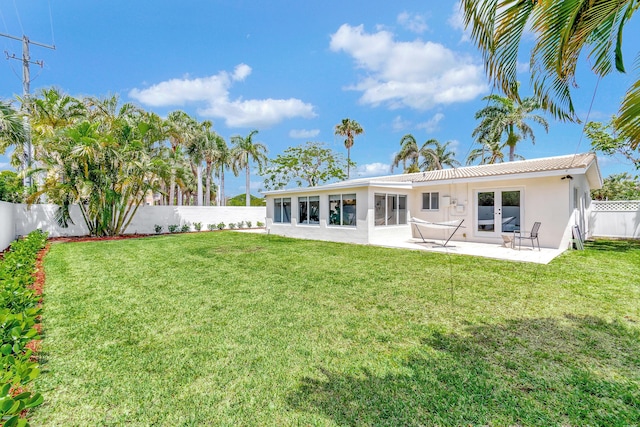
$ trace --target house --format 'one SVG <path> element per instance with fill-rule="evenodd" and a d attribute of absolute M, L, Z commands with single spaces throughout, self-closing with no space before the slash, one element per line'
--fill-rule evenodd
<path fill-rule="evenodd" d="M 502 244 L 502 235 L 518 230 L 530 230 L 535 222 L 541 222 L 540 245 L 547 248 L 564 249 L 569 247 L 573 225 L 577 225 L 585 236 L 589 236 L 587 210 L 591 201 L 590 190 L 600 188 L 603 182 L 594 153 L 579 154 L 415 173 L 349 180 L 322 186 L 265 192 L 267 205 L 267 229 L 271 233 L 290 237 L 367 244 L 383 244 L 387 241 L 417 237 L 410 221 L 412 217 L 435 223 L 464 220 L 463 226 L 455 234 L 452 240 Z M 443 239 L 451 231 L 434 229 L 430 238 Z"/>

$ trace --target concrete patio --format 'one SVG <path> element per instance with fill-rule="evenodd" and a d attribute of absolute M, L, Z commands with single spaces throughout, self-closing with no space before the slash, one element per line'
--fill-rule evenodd
<path fill-rule="evenodd" d="M 529 246 L 523 245 L 521 249 L 508 247 L 498 244 L 468 242 L 464 241 L 450 241 L 445 248 L 442 245 L 443 241 L 433 240 L 429 240 L 425 243 L 420 239 L 399 239 L 395 241 L 389 239 L 384 242 L 374 244 L 378 246 L 435 252 L 448 254 L 469 255 L 510 261 L 527 262 L 542 264 L 547 264 L 556 257 L 565 251 L 560 249 L 541 248 L 541 250 L 533 249 Z"/>
<path fill-rule="evenodd" d="M 387 239 L 383 242 L 372 243 L 372 245 L 384 247 L 426 251 L 448 254 L 452 254 L 476 256 L 510 261 L 527 262 L 542 264 L 547 264 L 565 251 L 560 249 L 541 248 L 541 250 L 533 249 L 529 246 L 523 245 L 521 249 L 508 247 L 498 244 L 468 242 L 464 241 L 450 241 L 445 248 L 441 246 L 444 241 L 434 240 L 429 240 L 425 243 L 420 239 L 413 239 L 399 238 L 397 239 Z M 258 229 L 251 229 L 235 230 L 239 232 L 268 233 L 264 228 Z"/>

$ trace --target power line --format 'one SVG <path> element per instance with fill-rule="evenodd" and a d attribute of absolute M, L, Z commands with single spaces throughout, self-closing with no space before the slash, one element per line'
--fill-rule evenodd
<path fill-rule="evenodd" d="M 7 51 L 5 51 L 7 59 L 13 59 L 22 61 L 23 69 L 22 84 L 23 82 L 23 94 L 24 98 L 22 107 L 25 108 L 30 94 L 30 84 L 31 80 L 30 73 L 30 64 L 38 65 L 42 68 L 44 64 L 43 60 L 35 61 L 31 60 L 29 51 L 30 45 L 34 45 L 50 49 L 55 50 L 55 45 L 48 45 L 43 43 L 32 41 L 25 35 L 19 37 L 8 34 L 0 33 L 0 36 L 18 41 L 22 41 L 22 57 L 17 56 L 15 53 L 11 54 Z M 27 136 L 26 147 L 24 155 L 25 160 L 23 166 L 26 171 L 31 168 L 33 159 L 33 147 L 31 143 L 31 138 L 27 131 Z M 25 174 L 24 183 L 27 188 L 31 188 L 32 180 L 30 174 Z"/>

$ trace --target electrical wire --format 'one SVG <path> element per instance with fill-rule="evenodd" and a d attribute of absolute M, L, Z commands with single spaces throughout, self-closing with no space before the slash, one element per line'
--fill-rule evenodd
<path fill-rule="evenodd" d="M 23 35 L 25 34 L 25 33 L 20 16 L 15 0 L 13 0 L 13 3 L 17 18 L 19 24 Z"/>
<path fill-rule="evenodd" d="M 55 48 L 54 26 L 53 25 L 52 15 L 51 2 L 52 1 L 48 0 L 49 14 L 50 22 L 51 34 L 52 40 L 52 44 Z"/>

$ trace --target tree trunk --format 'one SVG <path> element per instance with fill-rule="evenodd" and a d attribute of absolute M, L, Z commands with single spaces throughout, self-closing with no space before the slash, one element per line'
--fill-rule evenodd
<path fill-rule="evenodd" d="M 169 195 L 169 205 L 172 206 L 174 205 L 175 196 L 174 194 L 176 190 L 176 186 L 175 177 L 176 172 L 175 169 L 172 169 L 171 172 L 170 184 Z"/>
<path fill-rule="evenodd" d="M 246 206 L 250 206 L 250 174 L 248 158 L 247 157 L 246 172 Z"/>
<path fill-rule="evenodd" d="M 211 206 L 211 194 L 212 172 L 211 165 L 212 164 L 208 163 L 205 170 L 206 174 L 205 185 L 205 205 L 207 206 Z"/>
<path fill-rule="evenodd" d="M 226 206 L 226 200 L 224 190 L 225 181 L 224 174 L 224 166 L 222 166 L 221 169 L 220 184 L 219 193 L 219 205 L 222 206 Z"/>
<path fill-rule="evenodd" d="M 196 205 L 198 206 L 202 206 L 203 196 L 202 175 L 202 165 L 200 161 L 197 166 L 197 196 Z"/>
<path fill-rule="evenodd" d="M 178 206 L 182 206 L 183 201 L 182 198 L 182 192 L 180 187 L 178 185 L 177 192 L 177 204 Z"/>
<path fill-rule="evenodd" d="M 350 148 L 346 149 L 348 150 L 347 169 L 347 179 L 350 179 Z"/>

